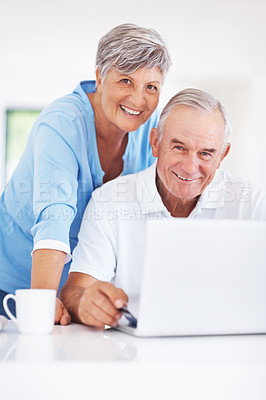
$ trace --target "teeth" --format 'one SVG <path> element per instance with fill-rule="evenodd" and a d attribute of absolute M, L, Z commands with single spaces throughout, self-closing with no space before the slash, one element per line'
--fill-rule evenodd
<path fill-rule="evenodd" d="M 194 179 L 185 178 L 181 176 L 176 173 L 177 177 L 181 179 L 181 180 L 188 181 L 193 181 Z"/>
<path fill-rule="evenodd" d="M 121 109 L 131 115 L 138 115 L 142 112 L 140 111 L 135 111 L 126 107 L 121 105 L 121 107 L 120 105 Z"/>

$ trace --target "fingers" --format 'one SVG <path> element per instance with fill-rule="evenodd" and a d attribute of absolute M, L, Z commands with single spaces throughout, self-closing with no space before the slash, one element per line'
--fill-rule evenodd
<path fill-rule="evenodd" d="M 107 282 L 102 282 L 98 281 L 97 283 L 100 289 L 110 300 L 114 306 L 118 309 L 124 306 L 128 301 L 128 297 L 125 292 L 121 289 L 117 288 L 113 285 Z"/>
<path fill-rule="evenodd" d="M 116 326 L 123 313 L 118 310 L 127 303 L 128 297 L 123 290 L 117 288 L 113 285 L 109 283 L 97 281 L 91 286 L 85 290 L 80 300 L 78 312 L 81 322 L 88 325 L 104 328 L 104 325 Z"/>
<path fill-rule="evenodd" d="M 62 316 L 60 320 L 60 325 L 68 325 L 71 321 L 71 317 L 66 308 L 63 305 L 63 311 Z"/>
<path fill-rule="evenodd" d="M 80 305 L 79 313 L 80 313 L 81 320 L 84 324 L 101 328 L 104 328 L 105 325 L 113 326 L 113 327 L 117 325 L 118 321 L 121 317 L 121 313 L 117 311 L 117 309 L 112 313 L 108 313 L 100 308 L 96 305 L 87 301 L 86 302 L 84 306 Z M 85 303 L 84 299 L 83 300 Z"/>
<path fill-rule="evenodd" d="M 60 299 L 56 298 L 56 305 L 55 318 L 55 322 L 56 324 L 59 323 L 62 325 L 66 325 L 70 323 L 71 322 L 71 318 L 66 308 L 63 304 Z"/>

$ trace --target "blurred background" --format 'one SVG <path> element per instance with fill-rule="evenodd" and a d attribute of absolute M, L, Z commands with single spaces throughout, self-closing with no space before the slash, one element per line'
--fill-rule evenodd
<path fill-rule="evenodd" d="M 223 164 L 223 168 L 229 169 L 232 173 L 250 179 L 266 190 L 266 180 L 264 174 L 266 165 L 266 0 L 162 0 L 136 0 L 132 2 L 117 0 L 103 0 L 99 1 L 83 0 L 70 1 L 66 0 L 0 0 L 0 191 L 3 189 L 23 149 L 26 138 L 31 126 L 39 111 L 54 99 L 71 92 L 81 80 L 94 79 L 95 71 L 95 55 L 99 38 L 114 26 L 122 23 L 129 22 L 155 29 L 161 34 L 169 48 L 173 63 L 162 90 L 160 109 L 178 91 L 186 87 L 195 87 L 208 91 L 224 102 L 228 110 L 233 131 L 231 152 Z"/>

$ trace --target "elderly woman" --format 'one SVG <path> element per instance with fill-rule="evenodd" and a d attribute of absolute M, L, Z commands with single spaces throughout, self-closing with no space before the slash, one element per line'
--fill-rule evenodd
<path fill-rule="evenodd" d="M 79 84 L 73 93 L 53 102 L 38 117 L 31 131 L 25 150 L 15 171 L 0 199 L 0 303 L 5 294 L 20 288 L 52 288 L 58 290 L 64 283 L 66 279 L 72 252 L 77 243 L 77 238 L 83 213 L 94 189 L 119 175 L 137 172 L 151 165 L 153 160 L 149 144 L 149 132 L 157 123 L 157 115 L 155 111 L 158 103 L 161 85 L 170 64 L 170 59 L 166 46 L 157 32 L 130 24 L 125 24 L 116 27 L 102 37 L 99 42 L 96 60 L 96 81 L 86 81 Z M 57 298 L 56 322 L 66 325 L 70 320 L 69 313 Z M 0 307 L 0 314 L 5 312 Z"/>

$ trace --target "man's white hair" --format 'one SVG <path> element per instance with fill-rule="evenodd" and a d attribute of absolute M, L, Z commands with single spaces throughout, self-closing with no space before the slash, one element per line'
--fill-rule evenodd
<path fill-rule="evenodd" d="M 230 138 L 231 130 L 228 114 L 224 105 L 218 100 L 210 94 L 202 90 L 192 88 L 188 88 L 181 91 L 171 98 L 170 100 L 164 108 L 161 114 L 159 122 L 157 127 L 159 135 L 159 140 L 161 141 L 165 124 L 167 119 L 170 114 L 178 105 L 182 105 L 195 108 L 200 111 L 210 113 L 217 110 L 221 113 L 224 121 L 224 140 L 222 152 L 225 151 Z"/>
<path fill-rule="evenodd" d="M 139 27 L 133 24 L 122 24 L 114 28 L 102 37 L 99 42 L 96 57 L 96 69 L 98 66 L 103 80 L 110 69 L 115 69 L 121 73 L 126 74 L 130 74 L 141 68 L 158 68 L 162 72 L 163 76 L 167 73 L 171 64 L 171 60 L 166 46 L 160 35 L 155 30 Z"/>

